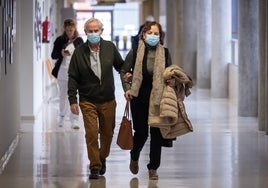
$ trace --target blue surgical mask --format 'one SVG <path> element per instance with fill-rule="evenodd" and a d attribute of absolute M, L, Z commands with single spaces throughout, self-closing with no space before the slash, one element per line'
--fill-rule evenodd
<path fill-rule="evenodd" d="M 97 33 L 88 33 L 87 35 L 87 39 L 89 42 L 94 44 L 99 42 L 100 40 L 100 35 Z"/>
<path fill-rule="evenodd" d="M 158 43 L 160 39 L 158 35 L 156 35 L 150 34 L 152 35 L 148 34 L 147 33 L 145 40 L 146 43 L 151 46 L 156 46 Z"/>

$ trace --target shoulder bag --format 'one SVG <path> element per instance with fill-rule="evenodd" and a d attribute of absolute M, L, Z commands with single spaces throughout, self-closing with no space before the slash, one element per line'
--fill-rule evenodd
<path fill-rule="evenodd" d="M 130 118 L 130 103 L 128 100 L 126 103 L 124 114 L 122 120 L 120 124 L 120 126 L 117 138 L 117 144 L 121 149 L 126 150 L 131 150 L 133 147 L 133 137 L 132 126 L 132 122 Z"/>

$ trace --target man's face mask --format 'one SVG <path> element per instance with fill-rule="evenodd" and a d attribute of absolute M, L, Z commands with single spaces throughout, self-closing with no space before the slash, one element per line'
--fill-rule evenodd
<path fill-rule="evenodd" d="M 89 42 L 94 44 L 99 42 L 100 41 L 100 37 L 99 33 L 87 33 L 87 39 Z"/>

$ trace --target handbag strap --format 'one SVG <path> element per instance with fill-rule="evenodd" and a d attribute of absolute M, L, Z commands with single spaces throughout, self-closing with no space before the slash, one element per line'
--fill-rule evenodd
<path fill-rule="evenodd" d="M 128 118 L 129 120 L 130 116 L 130 102 L 127 100 L 124 113 L 124 116 Z"/>

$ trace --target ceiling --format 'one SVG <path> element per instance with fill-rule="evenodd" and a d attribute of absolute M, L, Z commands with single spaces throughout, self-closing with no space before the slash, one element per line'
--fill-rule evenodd
<path fill-rule="evenodd" d="M 74 2 L 79 2 L 90 3 L 91 5 L 102 4 L 110 4 L 119 3 L 134 2 L 141 2 L 145 0 L 65 0 L 69 3 L 68 4 L 76 3 Z"/>

